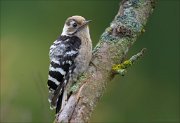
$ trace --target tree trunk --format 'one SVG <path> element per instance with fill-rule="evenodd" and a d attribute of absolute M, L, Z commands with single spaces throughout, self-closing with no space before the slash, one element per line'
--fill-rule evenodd
<path fill-rule="evenodd" d="M 115 74 L 112 70 L 113 65 L 122 63 L 124 59 L 130 48 L 136 40 L 139 35 L 144 32 L 144 27 L 150 14 L 151 14 L 154 8 L 154 0 L 123 0 L 120 5 L 119 11 L 110 25 L 101 36 L 99 42 L 95 48 L 94 47 L 93 56 L 90 65 L 87 72 L 82 76 L 81 76 L 76 84 L 72 88 L 73 93 L 70 97 L 66 105 L 62 111 L 56 116 L 55 122 L 88 122 L 92 113 L 100 98 L 103 94 L 105 90 L 106 86 L 113 78 Z"/>

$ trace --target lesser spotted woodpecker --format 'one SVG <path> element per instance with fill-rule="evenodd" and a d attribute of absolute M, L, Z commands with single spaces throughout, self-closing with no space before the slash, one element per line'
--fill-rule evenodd
<path fill-rule="evenodd" d="M 47 82 L 49 90 L 49 95 L 48 100 L 50 103 L 50 108 L 52 109 L 56 108 L 56 113 L 60 112 L 58 111 L 66 104 L 62 104 L 67 100 L 69 95 L 68 90 L 71 85 L 75 82 L 80 75 L 86 71 L 89 65 L 91 59 L 92 53 L 92 44 L 89 32 L 89 29 L 88 24 L 90 21 L 81 16 L 72 16 L 67 19 L 64 26 L 62 33 L 55 42 L 51 45 L 49 54 L 50 60 L 49 73 L 48 78 L 48 82 Z"/>

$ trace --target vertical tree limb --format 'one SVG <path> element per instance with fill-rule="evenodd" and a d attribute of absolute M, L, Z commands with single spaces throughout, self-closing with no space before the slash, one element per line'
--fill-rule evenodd
<path fill-rule="evenodd" d="M 154 0 L 123 0 L 120 5 L 119 11 L 110 25 L 105 31 L 102 35 L 99 42 L 95 48 L 94 48 L 92 60 L 87 72 L 83 76 L 79 78 L 79 80 L 72 88 L 73 93 L 70 97 L 66 105 L 62 111 L 57 115 L 55 122 L 88 122 L 90 118 L 91 114 L 100 98 L 103 94 L 105 90 L 107 84 L 111 81 L 115 74 L 113 74 L 112 69 L 113 65 L 121 63 L 124 59 L 130 48 L 136 40 L 139 35 L 144 31 L 144 27 L 150 14 L 151 14 L 154 8 Z"/>

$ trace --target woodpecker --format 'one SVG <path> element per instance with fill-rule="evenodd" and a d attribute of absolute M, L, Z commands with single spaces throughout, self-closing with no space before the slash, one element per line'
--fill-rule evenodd
<path fill-rule="evenodd" d="M 89 65 L 92 55 L 92 44 L 90 36 L 89 29 L 88 25 L 91 20 L 86 20 L 84 17 L 80 16 L 73 16 L 66 19 L 63 30 L 60 36 L 54 42 L 51 46 L 49 52 L 50 62 L 48 80 L 47 84 L 49 89 L 49 95 L 48 100 L 50 104 L 50 108 L 52 109 L 56 108 L 56 113 L 58 113 L 65 105 L 67 100 L 70 95 L 69 90 L 72 85 L 72 84 L 76 82 L 78 77 L 84 73 L 87 69 Z"/>

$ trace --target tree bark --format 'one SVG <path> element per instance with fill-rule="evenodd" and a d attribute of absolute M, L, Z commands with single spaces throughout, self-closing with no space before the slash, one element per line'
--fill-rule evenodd
<path fill-rule="evenodd" d="M 103 94 L 105 90 L 107 84 L 112 80 L 115 75 L 112 70 L 113 65 L 122 63 L 125 57 L 129 50 L 129 49 L 136 40 L 138 36 L 144 32 L 144 27 L 150 14 L 151 14 L 153 10 L 155 5 L 154 0 L 123 0 L 120 5 L 119 11 L 110 25 L 101 36 L 99 42 L 93 51 L 93 56 L 89 67 L 87 72 L 82 76 L 79 79 L 76 83 L 72 88 L 73 93 L 70 97 L 66 105 L 62 111 L 58 114 L 55 120 L 56 123 L 63 122 L 88 122 L 92 113 L 100 98 Z"/>

